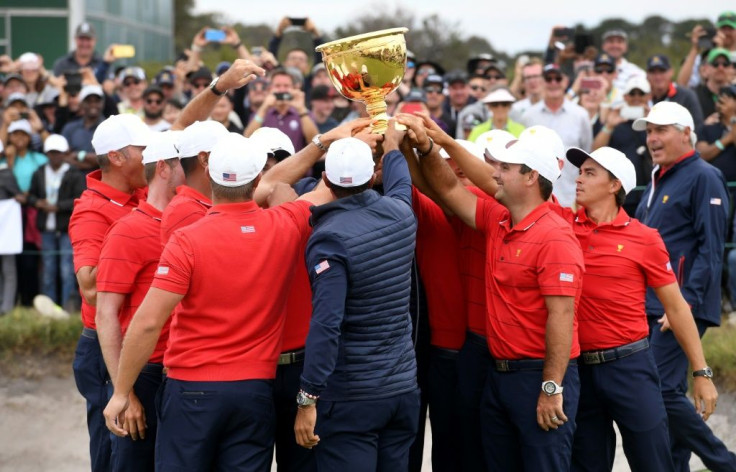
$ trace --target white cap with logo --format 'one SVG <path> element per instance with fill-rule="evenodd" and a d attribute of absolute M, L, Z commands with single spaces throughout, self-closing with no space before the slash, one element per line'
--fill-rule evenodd
<path fill-rule="evenodd" d="M 262 171 L 267 159 L 267 152 L 262 146 L 238 133 L 228 133 L 216 142 L 210 153 L 208 164 L 209 175 L 215 183 L 227 187 L 237 187 L 245 185 L 253 181 Z"/>
<path fill-rule="evenodd" d="M 568 160 L 579 169 L 587 159 L 590 158 L 612 173 L 617 179 L 621 181 L 622 186 L 627 194 L 636 186 L 636 171 L 632 162 L 627 158 L 625 154 L 608 146 L 604 146 L 590 153 L 578 148 L 570 148 L 566 155 Z"/>
<path fill-rule="evenodd" d="M 520 139 L 514 142 L 503 152 L 498 153 L 492 157 L 497 161 L 512 164 L 520 164 L 525 165 L 536 171 L 543 177 L 553 183 L 558 179 L 561 173 L 557 157 L 552 148 L 539 141 L 531 139 Z"/>
<path fill-rule="evenodd" d="M 565 147 L 563 142 L 558 133 L 550 128 L 540 125 L 536 125 L 525 129 L 519 136 L 519 140 L 529 140 L 533 141 L 541 146 L 546 146 L 551 148 L 557 158 L 564 161 L 565 155 Z"/>
<path fill-rule="evenodd" d="M 374 164 L 372 152 L 370 146 L 359 139 L 350 137 L 337 140 L 331 144 L 327 152 L 325 162 L 325 172 L 328 180 L 335 185 L 348 188 L 363 185 L 371 179 L 374 173 Z"/>
<path fill-rule="evenodd" d="M 57 134 L 50 134 L 44 142 L 43 150 L 45 154 L 52 151 L 65 152 L 69 151 L 69 147 L 68 142 L 64 136 Z"/>
<path fill-rule="evenodd" d="M 8 127 L 7 133 L 10 134 L 17 131 L 21 131 L 29 135 L 32 135 L 32 129 L 30 124 L 28 120 L 24 119 L 20 119 L 12 122 Z"/>
<path fill-rule="evenodd" d="M 79 97 L 80 102 L 85 100 L 88 96 L 97 96 L 103 99 L 104 95 L 103 88 L 99 85 L 95 85 L 89 84 L 83 86 L 80 92 Z"/>
<path fill-rule="evenodd" d="M 280 160 L 295 154 L 295 148 L 290 138 L 279 129 L 270 127 L 261 127 L 251 134 L 250 139 L 254 140 L 265 147 L 268 153 L 274 154 L 277 159 Z"/>
<path fill-rule="evenodd" d="M 474 142 L 484 148 L 484 157 L 492 160 L 494 155 L 504 151 L 506 149 L 510 142 L 515 141 L 517 138 L 506 130 L 494 129 L 483 133 L 476 138 Z"/>
<path fill-rule="evenodd" d="M 482 161 L 484 161 L 484 148 L 479 144 L 467 140 L 461 139 L 456 139 L 456 142 L 472 155 Z M 439 153 L 444 159 L 448 159 L 451 157 L 446 150 L 442 148 Z"/>
<path fill-rule="evenodd" d="M 197 156 L 199 152 L 210 152 L 219 139 L 229 134 L 227 130 L 220 122 L 211 120 L 205 121 L 198 121 L 190 125 L 184 129 L 179 138 L 178 147 L 179 145 L 179 154 L 181 158 L 187 158 Z"/>
<path fill-rule="evenodd" d="M 180 131 L 164 131 L 166 132 L 153 133 L 150 141 L 146 148 L 142 153 L 142 163 L 147 164 L 156 162 L 160 160 L 165 160 L 180 157 L 176 145 Z"/>
<path fill-rule="evenodd" d="M 662 101 L 653 106 L 646 117 L 637 119 L 631 127 L 636 131 L 645 131 L 647 123 L 651 123 L 657 125 L 680 125 L 684 127 L 689 127 L 691 131 L 694 131 L 694 123 L 693 118 L 688 109 L 677 103 L 673 102 Z"/>
<path fill-rule="evenodd" d="M 151 138 L 152 133 L 149 129 L 138 116 L 126 113 L 111 116 L 101 123 L 97 127 L 92 138 L 92 145 L 97 155 L 105 155 L 111 151 L 116 151 L 128 146 L 147 146 Z"/>

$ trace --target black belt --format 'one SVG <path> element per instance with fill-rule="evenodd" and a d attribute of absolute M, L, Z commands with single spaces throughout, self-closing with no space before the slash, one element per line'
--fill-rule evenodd
<path fill-rule="evenodd" d="M 90 339 L 92 339 L 97 340 L 98 338 L 96 330 L 91 328 L 85 327 L 84 327 L 82 332 L 81 335 Z"/>
<path fill-rule="evenodd" d="M 148 363 L 142 368 L 141 373 L 142 373 L 158 375 L 162 375 L 163 373 L 163 368 L 164 368 L 162 364 L 154 363 Z"/>
<path fill-rule="evenodd" d="M 477 345 L 484 346 L 482 347 L 487 348 L 488 346 L 487 340 L 485 336 L 476 333 L 472 331 L 468 330 L 466 333 L 466 339 Z"/>
<path fill-rule="evenodd" d="M 443 348 L 435 346 L 430 346 L 430 354 L 438 358 L 452 360 L 457 360 L 459 351 L 451 349 Z"/>
<path fill-rule="evenodd" d="M 520 359 L 518 360 L 494 360 L 495 366 L 495 370 L 498 372 L 533 371 L 539 371 L 543 370 L 545 359 Z M 576 359 L 571 359 L 568 365 L 577 365 Z"/>
<path fill-rule="evenodd" d="M 288 365 L 303 362 L 305 357 L 305 349 L 303 348 L 292 351 L 284 352 L 279 355 L 278 361 L 278 365 Z"/>
<path fill-rule="evenodd" d="M 595 365 L 609 362 L 629 356 L 637 352 L 649 348 L 649 343 L 647 338 L 640 339 L 641 340 L 617 347 L 605 350 L 582 352 L 580 358 L 582 363 L 586 365 Z"/>

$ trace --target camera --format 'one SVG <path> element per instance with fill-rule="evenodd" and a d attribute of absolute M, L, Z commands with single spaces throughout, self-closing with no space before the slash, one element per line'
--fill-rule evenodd
<path fill-rule="evenodd" d="M 713 40 L 716 34 L 716 30 L 711 27 L 704 27 L 705 32 L 698 38 L 698 44 L 697 42 L 698 49 L 702 51 L 709 50 L 715 47 Z"/>
<path fill-rule="evenodd" d="M 291 101 L 293 97 L 291 93 L 287 92 L 276 92 L 278 93 L 274 93 L 276 100 L 285 101 Z"/>

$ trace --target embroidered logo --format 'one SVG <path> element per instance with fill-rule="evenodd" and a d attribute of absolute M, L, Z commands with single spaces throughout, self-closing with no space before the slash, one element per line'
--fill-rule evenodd
<path fill-rule="evenodd" d="M 668 272 L 672 272 L 672 269 L 671 262 L 668 261 L 666 264 L 666 269 Z"/>
<path fill-rule="evenodd" d="M 254 226 L 241 226 L 241 232 L 244 233 L 255 233 L 256 231 Z"/>
<path fill-rule="evenodd" d="M 521 249 L 517 249 L 516 253 L 516 257 L 519 257 L 522 251 Z"/>
<path fill-rule="evenodd" d="M 159 266 L 156 273 L 159 275 L 167 275 L 169 272 L 169 267 L 163 266 Z"/>
<path fill-rule="evenodd" d="M 625 246 L 620 244 L 618 245 L 617 246 L 617 252 L 622 252 L 622 251 L 624 247 Z"/>
<path fill-rule="evenodd" d="M 560 273 L 560 275 L 559 280 L 562 282 L 567 282 L 572 283 L 574 280 L 574 275 L 569 273 Z"/>
<path fill-rule="evenodd" d="M 322 261 L 314 267 L 316 274 L 318 275 L 327 270 L 330 268 L 329 263 L 325 260 L 323 261 Z"/>
<path fill-rule="evenodd" d="M 669 196 L 667 195 L 665 195 L 662 200 L 662 202 L 663 204 L 667 202 L 669 198 Z"/>

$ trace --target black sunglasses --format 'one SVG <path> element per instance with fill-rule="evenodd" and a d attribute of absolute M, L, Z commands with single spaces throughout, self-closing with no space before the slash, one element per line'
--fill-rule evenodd
<path fill-rule="evenodd" d="M 732 66 L 732 63 L 728 61 L 717 61 L 712 63 L 711 62 L 712 67 L 717 68 L 719 67 L 728 68 Z"/>
<path fill-rule="evenodd" d="M 474 91 L 480 91 L 478 90 L 485 92 L 487 89 L 485 87 L 478 85 L 471 85 L 470 88 Z"/>
<path fill-rule="evenodd" d="M 132 80 L 127 80 L 123 82 L 123 85 L 126 87 L 133 85 L 138 85 L 140 82 L 140 80 L 134 79 Z"/>
<path fill-rule="evenodd" d="M 164 100 L 156 99 L 148 99 L 146 100 L 147 104 L 157 104 L 157 105 L 162 103 L 163 101 Z"/>
<path fill-rule="evenodd" d="M 500 75 L 488 75 L 485 77 L 489 80 L 500 80 L 505 78 L 504 76 Z"/>
<path fill-rule="evenodd" d="M 614 72 L 614 68 L 608 67 L 595 67 L 594 69 L 595 73 L 604 73 L 611 74 Z"/>
<path fill-rule="evenodd" d="M 633 97 L 642 97 L 646 95 L 643 91 L 635 89 L 627 94 Z"/>
<path fill-rule="evenodd" d="M 545 76 L 544 78 L 545 82 L 550 83 L 554 81 L 559 83 L 563 81 L 563 77 L 560 75 L 556 75 L 552 76 Z"/>

